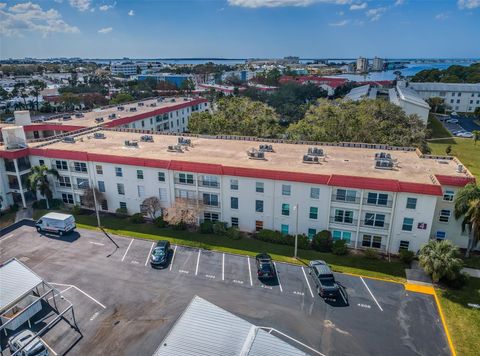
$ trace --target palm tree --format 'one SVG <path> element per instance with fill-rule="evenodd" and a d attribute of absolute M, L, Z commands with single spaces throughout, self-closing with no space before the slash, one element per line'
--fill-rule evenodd
<path fill-rule="evenodd" d="M 480 130 L 476 130 L 472 131 L 474 142 L 475 146 L 477 142 L 479 139 L 480 141 Z"/>
<path fill-rule="evenodd" d="M 52 199 L 52 191 L 50 188 L 50 183 L 48 177 L 52 176 L 58 179 L 60 175 L 56 169 L 50 169 L 44 165 L 39 166 L 34 166 L 31 173 L 28 178 L 31 190 L 35 192 L 39 192 L 41 196 L 46 197 L 46 205 L 47 209 L 50 209 L 49 204 L 49 200 Z"/>
<path fill-rule="evenodd" d="M 457 257 L 458 249 L 450 240 L 441 240 L 443 241 L 430 240 L 427 244 L 422 247 L 419 252 L 419 264 L 423 267 L 424 271 L 432 277 L 433 282 L 437 283 L 440 280 L 445 277 L 449 280 L 455 279 L 458 275 L 463 265 L 462 261 Z"/>
<path fill-rule="evenodd" d="M 470 183 L 456 193 L 455 198 L 454 215 L 457 220 L 463 217 L 462 224 L 462 232 L 468 229 L 469 235 L 469 240 L 466 252 L 466 257 L 469 256 L 471 249 L 475 247 L 480 239 L 480 186 L 478 186 L 474 183 Z"/>

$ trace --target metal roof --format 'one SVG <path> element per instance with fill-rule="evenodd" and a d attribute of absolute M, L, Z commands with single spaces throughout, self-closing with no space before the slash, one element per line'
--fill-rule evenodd
<path fill-rule="evenodd" d="M 357 101 L 366 98 L 375 99 L 376 97 L 376 90 L 372 92 L 371 96 L 370 93 L 369 95 L 371 85 L 367 84 L 367 85 L 360 86 L 352 89 L 350 92 L 345 95 L 345 99 L 348 99 L 353 101 Z"/>
<path fill-rule="evenodd" d="M 480 92 L 480 83 L 474 83 L 473 84 L 467 83 L 447 83 L 425 82 L 410 82 L 408 86 L 418 91 L 444 91 L 467 92 Z"/>
<path fill-rule="evenodd" d="M 27 295 L 30 291 L 43 282 L 41 278 L 39 277 L 31 270 L 16 259 L 12 259 L 0 266 L 0 313 L 12 306 L 18 301 Z"/>
<path fill-rule="evenodd" d="M 199 297 L 195 296 L 169 332 L 156 351 L 153 356 L 232 356 L 236 355 L 249 356 L 283 356 L 307 355 L 305 353 L 282 340 L 270 334 L 241 318 Z"/>
<path fill-rule="evenodd" d="M 427 109 L 431 109 L 427 102 L 420 97 L 418 93 L 411 89 L 406 87 L 399 84 L 398 83 L 396 89 L 398 94 L 401 99 L 415 105 L 423 107 Z"/>

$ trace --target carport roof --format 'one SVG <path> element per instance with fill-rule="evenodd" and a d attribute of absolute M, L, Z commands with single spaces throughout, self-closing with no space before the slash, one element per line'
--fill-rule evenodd
<path fill-rule="evenodd" d="M 199 297 L 195 296 L 155 352 L 153 356 L 162 356 L 166 355 L 173 356 L 226 356 L 230 355 L 259 356 L 285 356 L 306 355 L 306 354 L 282 340 L 225 310 Z"/>
<path fill-rule="evenodd" d="M 16 259 L 11 259 L 0 266 L 0 313 L 7 309 L 24 297 L 34 288 L 43 282 L 41 278 L 19 261 Z"/>

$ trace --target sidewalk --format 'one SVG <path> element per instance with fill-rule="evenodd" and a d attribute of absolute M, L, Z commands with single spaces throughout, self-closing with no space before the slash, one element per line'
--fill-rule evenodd
<path fill-rule="evenodd" d="M 22 208 L 17 211 L 15 218 L 15 222 L 17 222 L 21 220 L 26 218 L 30 219 L 33 218 L 33 208 L 31 204 L 29 205 L 28 205 L 26 209 L 24 209 Z"/>
<path fill-rule="evenodd" d="M 418 261 L 413 261 L 410 269 L 405 269 L 406 279 L 407 277 L 407 283 L 419 285 L 432 286 L 432 281 L 430 277 L 424 271 L 419 265 Z"/>
<path fill-rule="evenodd" d="M 467 268 L 463 268 L 462 271 L 466 273 L 472 277 L 479 278 L 480 278 L 480 271 L 479 269 Z"/>

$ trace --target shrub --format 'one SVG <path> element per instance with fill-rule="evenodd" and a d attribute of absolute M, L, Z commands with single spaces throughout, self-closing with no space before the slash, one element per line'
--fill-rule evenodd
<path fill-rule="evenodd" d="M 125 208 L 118 208 L 117 210 L 116 208 L 116 213 L 117 217 L 122 218 L 124 218 L 128 216 L 128 210 Z"/>
<path fill-rule="evenodd" d="M 129 219 L 130 222 L 136 224 L 140 224 L 145 222 L 145 219 L 142 213 L 134 213 Z"/>
<path fill-rule="evenodd" d="M 288 244 L 288 238 L 286 235 L 282 235 L 279 231 L 275 231 L 266 229 L 262 229 L 262 230 L 258 232 L 255 234 L 255 238 L 267 242 L 269 242 L 281 244 Z"/>
<path fill-rule="evenodd" d="M 221 236 L 225 236 L 227 231 L 226 227 L 226 223 L 218 221 L 213 224 L 213 233 L 216 235 Z"/>
<path fill-rule="evenodd" d="M 410 265 L 413 260 L 415 256 L 415 253 L 412 251 L 404 249 L 401 249 L 399 253 L 400 260 L 407 265 Z"/>
<path fill-rule="evenodd" d="M 200 224 L 200 233 L 205 234 L 209 234 L 213 233 L 213 222 L 211 221 L 205 221 Z"/>
<path fill-rule="evenodd" d="M 332 253 L 336 255 L 344 255 L 348 254 L 347 242 L 344 240 L 337 240 L 333 242 L 332 247 Z"/>
<path fill-rule="evenodd" d="M 313 238 L 311 244 L 311 246 L 314 250 L 324 252 L 330 252 L 332 248 L 333 239 L 332 238 L 331 232 L 327 230 L 323 230 L 316 234 Z"/>
<path fill-rule="evenodd" d="M 310 241 L 307 235 L 303 234 L 299 235 L 297 235 L 297 245 L 299 249 L 310 249 L 311 247 Z M 291 238 L 293 239 L 293 246 L 294 244 L 295 238 L 293 235 Z M 288 240 L 288 241 L 290 245 L 290 241 Z M 290 236 L 289 236 L 288 238 L 289 240 Z"/>
<path fill-rule="evenodd" d="M 437 283 L 441 280 L 446 279 L 452 281 L 458 276 L 463 266 L 463 262 L 457 257 L 458 253 L 458 248 L 449 240 L 443 240 L 439 241 L 431 240 L 419 250 L 419 261 L 426 273 L 432 277 L 433 282 Z"/>
<path fill-rule="evenodd" d="M 232 227 L 231 227 L 227 229 L 226 233 L 227 237 L 233 240 L 237 240 L 241 239 L 241 234 L 238 228 Z"/>
<path fill-rule="evenodd" d="M 165 228 L 168 224 L 167 223 L 163 218 L 163 216 L 161 216 L 154 219 L 154 223 L 157 227 L 161 228 Z"/>
<path fill-rule="evenodd" d="M 82 212 L 82 210 L 80 206 L 78 205 L 74 205 L 71 210 L 73 215 L 80 215 Z"/>
<path fill-rule="evenodd" d="M 364 250 L 364 256 L 369 259 L 378 259 L 379 257 L 378 251 L 372 248 L 368 248 Z"/>
<path fill-rule="evenodd" d="M 172 225 L 172 229 L 175 230 L 179 231 L 186 230 L 187 228 L 187 224 L 183 221 L 181 221 L 177 223 Z"/>
<path fill-rule="evenodd" d="M 14 204 L 10 206 L 10 212 L 15 213 L 19 210 L 19 206 L 16 204 Z"/>
<path fill-rule="evenodd" d="M 451 280 L 447 279 L 442 279 L 442 283 L 443 282 L 449 287 L 455 289 L 460 289 L 464 287 L 468 282 L 469 278 L 470 278 L 468 274 L 464 272 L 459 272 L 455 278 Z"/>

